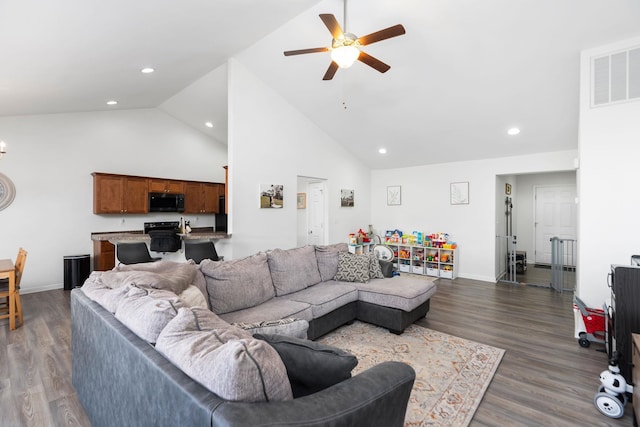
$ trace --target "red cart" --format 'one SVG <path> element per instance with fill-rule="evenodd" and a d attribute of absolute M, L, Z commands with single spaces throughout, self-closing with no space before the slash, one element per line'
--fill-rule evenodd
<path fill-rule="evenodd" d="M 579 309 L 586 331 L 580 331 L 578 335 L 579 339 L 578 342 L 581 347 L 589 347 L 591 342 L 604 343 L 606 342 L 606 315 L 604 309 L 599 309 L 586 307 L 583 301 L 574 295 L 573 304 L 574 311 Z"/>

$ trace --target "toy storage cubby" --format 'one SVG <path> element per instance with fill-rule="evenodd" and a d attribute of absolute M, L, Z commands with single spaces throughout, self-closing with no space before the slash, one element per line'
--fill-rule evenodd
<path fill-rule="evenodd" d="M 425 275 L 436 277 L 452 279 L 456 278 L 458 270 L 457 257 L 457 248 L 447 248 L 397 243 L 388 243 L 386 245 L 391 248 L 394 253 L 395 258 L 394 265 L 398 271 L 402 272 Z"/>

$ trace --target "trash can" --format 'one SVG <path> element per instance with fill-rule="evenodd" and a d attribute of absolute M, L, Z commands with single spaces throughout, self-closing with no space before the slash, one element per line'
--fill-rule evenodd
<path fill-rule="evenodd" d="M 85 280 L 89 277 L 90 271 L 90 257 L 89 253 L 84 255 L 77 255 L 65 256 L 63 257 L 64 267 L 64 290 L 70 290 L 76 287 L 82 286 Z"/>

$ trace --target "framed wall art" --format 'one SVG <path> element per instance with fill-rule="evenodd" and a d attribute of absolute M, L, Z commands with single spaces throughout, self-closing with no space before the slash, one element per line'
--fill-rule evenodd
<path fill-rule="evenodd" d="M 342 189 L 341 192 L 341 207 L 354 207 L 354 190 L 352 189 Z"/>
<path fill-rule="evenodd" d="M 306 207 L 306 193 L 297 193 L 297 209 L 305 209 Z"/>
<path fill-rule="evenodd" d="M 452 205 L 469 204 L 469 182 L 455 182 L 450 184 L 450 204 Z"/>
<path fill-rule="evenodd" d="M 387 205 L 391 206 L 394 205 L 401 205 L 401 186 L 388 186 L 387 189 Z"/>
<path fill-rule="evenodd" d="M 265 184 L 260 184 L 260 208 L 283 208 L 283 185 Z"/>

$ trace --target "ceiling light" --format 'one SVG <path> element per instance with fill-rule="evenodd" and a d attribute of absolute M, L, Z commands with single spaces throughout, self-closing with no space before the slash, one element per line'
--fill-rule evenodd
<path fill-rule="evenodd" d="M 339 67 L 344 68 L 349 68 L 358 58 L 360 54 L 360 50 L 358 48 L 359 43 L 356 36 L 350 33 L 344 33 L 343 37 L 333 41 L 331 53 L 331 59 L 338 64 Z"/>
<path fill-rule="evenodd" d="M 381 154 L 386 154 L 387 152 L 388 151 L 384 148 L 381 148 L 377 151 Z"/>
<path fill-rule="evenodd" d="M 512 128 L 511 128 L 507 131 L 508 135 L 514 136 L 519 134 L 521 129 L 514 127 Z"/>
<path fill-rule="evenodd" d="M 205 126 L 209 128 L 213 128 L 214 126 L 212 122 L 208 121 L 209 122 L 205 122 Z"/>
<path fill-rule="evenodd" d="M 110 105 L 116 105 L 119 103 L 115 100 L 110 100 L 105 104 Z"/>
<path fill-rule="evenodd" d="M 146 67 L 141 69 L 141 73 L 145 74 L 149 74 L 154 72 L 155 70 L 154 68 L 150 67 Z"/>

